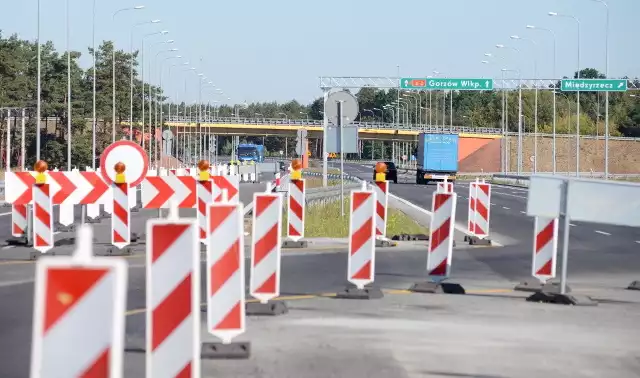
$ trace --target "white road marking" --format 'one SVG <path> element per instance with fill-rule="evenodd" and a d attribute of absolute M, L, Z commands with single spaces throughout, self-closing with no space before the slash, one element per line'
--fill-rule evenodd
<path fill-rule="evenodd" d="M 634 241 L 639 244 L 640 244 L 640 239 L 639 241 Z"/>
<path fill-rule="evenodd" d="M 603 231 L 597 230 L 593 231 L 595 232 L 603 235 L 609 236 L 612 234 Z"/>
<path fill-rule="evenodd" d="M 569 225 L 573 227 L 576 227 L 576 225 L 571 223 Z"/>
<path fill-rule="evenodd" d="M 510 210 L 510 208 L 508 207 L 503 206 L 502 208 L 506 210 Z"/>
<path fill-rule="evenodd" d="M 526 212 L 524 211 L 520 211 L 521 214 L 526 214 Z"/>
<path fill-rule="evenodd" d="M 0 249 L 4 250 L 7 250 L 15 247 L 10 245 L 8 246 L 4 246 Z"/>

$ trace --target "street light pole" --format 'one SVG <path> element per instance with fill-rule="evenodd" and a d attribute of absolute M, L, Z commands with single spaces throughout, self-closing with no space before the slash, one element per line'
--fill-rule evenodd
<path fill-rule="evenodd" d="M 605 147 L 604 145 L 605 152 L 605 163 L 604 168 L 605 180 L 608 180 L 609 176 L 609 118 L 609 91 L 605 91 Z M 600 3 L 604 5 L 606 9 L 606 14 L 605 49 L 606 60 L 605 65 L 605 77 L 609 78 L 609 23 L 610 19 L 609 14 L 609 6 L 605 1 L 601 0 L 591 0 Z"/>
<path fill-rule="evenodd" d="M 520 37 L 514 34 L 510 39 L 528 41 L 532 43 L 534 48 L 534 83 L 535 89 L 534 112 L 534 163 L 533 167 L 534 173 L 537 173 L 538 147 L 538 96 L 537 73 L 537 44 L 534 40 Z"/>
<path fill-rule="evenodd" d="M 41 127 L 40 123 L 41 119 L 41 55 L 40 32 L 40 0 L 38 0 L 37 7 L 37 91 L 36 132 L 36 161 L 40 160 L 40 137 Z"/>
<path fill-rule="evenodd" d="M 553 38 L 553 77 L 554 81 L 553 86 L 553 130 L 552 145 L 553 165 L 552 169 L 554 176 L 557 171 L 557 164 L 556 141 L 557 136 L 556 131 L 556 115 L 557 111 L 556 100 L 556 84 L 557 86 L 556 77 L 556 39 L 556 34 L 553 30 L 544 28 L 537 27 L 532 25 L 527 25 L 526 28 L 528 29 L 545 31 L 551 34 Z"/>
<path fill-rule="evenodd" d="M 70 33 L 69 0 L 66 0 L 66 34 L 67 56 L 67 163 L 68 171 L 71 171 L 71 61 L 70 52 L 71 54 L 70 45 Z"/>
<path fill-rule="evenodd" d="M 130 67 L 130 111 L 129 118 L 130 132 L 130 136 L 129 140 L 132 141 L 133 139 L 133 87 L 134 89 L 133 80 L 133 67 L 134 63 L 133 54 L 133 36 L 135 28 L 138 26 L 149 24 L 158 23 L 161 21 L 159 20 L 154 20 L 150 21 L 136 24 L 132 27 L 130 37 L 130 56 L 131 60 Z M 151 35 L 158 34 L 164 34 L 162 31 L 157 33 L 151 33 Z M 143 82 L 143 91 L 144 89 L 144 80 Z M 144 117 L 143 122 L 144 124 Z"/>
<path fill-rule="evenodd" d="M 518 127 L 517 166 L 517 172 L 519 176 L 522 172 L 522 167 L 523 163 L 522 158 L 523 146 L 522 113 L 522 80 L 520 66 L 518 63 L 518 70 L 517 68 L 518 76 Z M 499 48 L 507 48 L 517 52 L 519 60 L 520 61 L 521 54 L 520 50 L 514 47 L 508 47 L 499 43 L 496 47 Z"/>
<path fill-rule="evenodd" d="M 112 46 L 112 143 L 115 142 L 116 130 L 115 122 L 116 118 L 116 108 L 115 89 L 116 85 L 115 80 L 115 40 Z M 113 13 L 112 18 L 112 23 L 115 23 L 115 19 L 116 15 L 122 12 L 130 10 L 135 10 L 144 9 L 144 6 L 136 6 L 132 8 L 124 8 L 117 11 Z"/>
<path fill-rule="evenodd" d="M 576 177 L 580 177 L 580 169 L 579 165 L 580 161 L 580 91 L 577 91 L 576 94 L 577 111 L 576 138 Z M 580 36 L 581 24 L 578 18 L 574 16 L 570 15 L 559 14 L 555 12 L 549 12 L 548 15 L 573 19 L 577 23 L 578 27 L 577 40 L 577 61 L 578 65 L 577 78 L 579 79 L 581 75 L 580 62 Z"/>

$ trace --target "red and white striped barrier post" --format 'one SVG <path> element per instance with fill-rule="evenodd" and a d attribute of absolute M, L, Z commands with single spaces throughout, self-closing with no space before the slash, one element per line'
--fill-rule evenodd
<path fill-rule="evenodd" d="M 147 378 L 164 377 L 200 378 L 200 354 L 201 350 L 200 337 L 200 254 L 199 231 L 196 221 L 178 218 L 177 202 L 173 201 L 168 219 L 152 219 L 147 222 L 147 259 L 146 306 L 148 310 L 146 314 L 146 374 Z"/>
<path fill-rule="evenodd" d="M 250 278 L 250 295 L 261 302 L 247 303 L 246 310 L 248 315 L 279 315 L 288 312 L 287 306 L 281 301 L 268 303 L 280 295 L 281 247 L 282 209 L 282 195 L 275 193 L 255 193 L 253 201 L 254 207 L 252 225 L 251 265 Z"/>
<path fill-rule="evenodd" d="M 197 197 L 197 220 L 199 227 L 199 238 L 200 242 L 206 245 L 208 243 L 207 222 L 207 206 L 213 202 L 212 183 L 210 176 L 209 169 L 210 165 L 208 161 L 202 160 L 197 164 L 200 171 L 198 178 L 196 191 Z"/>
<path fill-rule="evenodd" d="M 361 190 L 355 190 L 351 191 L 349 236 L 347 280 L 356 287 L 346 287 L 345 290 L 337 294 L 337 298 L 356 299 L 375 299 L 382 298 L 383 294 L 379 288 L 364 286 L 374 282 L 375 272 L 375 246 L 376 232 L 375 221 L 377 201 L 375 192 L 367 190 L 367 184 L 363 181 Z"/>
<path fill-rule="evenodd" d="M 526 280 L 517 285 L 513 290 L 522 291 L 557 290 L 559 288 L 547 282 L 556 277 L 557 243 L 558 245 L 558 218 L 535 217 L 534 224 L 534 231 L 532 261 L 532 275 L 536 280 Z"/>
<path fill-rule="evenodd" d="M 385 163 L 380 162 L 375 165 L 376 174 L 375 175 L 375 182 L 373 186 L 377 201 L 376 208 L 376 237 L 382 238 L 386 238 L 386 225 L 388 201 L 389 183 L 386 179 L 386 174 L 385 174 L 387 167 Z"/>
<path fill-rule="evenodd" d="M 131 241 L 130 216 L 129 199 L 129 185 L 126 180 L 124 172 L 126 168 L 124 163 L 118 162 L 114 168 L 116 172 L 116 177 L 112 186 L 113 201 L 111 222 L 112 230 L 112 243 L 116 248 L 121 249 L 129 245 Z"/>
<path fill-rule="evenodd" d="M 209 241 L 207 245 L 207 327 L 210 334 L 221 339 L 222 343 L 203 345 L 203 357 L 222 358 L 231 354 L 240 358 L 248 358 L 250 353 L 250 343 L 232 343 L 232 339 L 245 332 L 245 302 L 243 204 L 239 203 L 229 203 L 226 190 L 223 190 L 221 201 L 208 204 L 208 233 Z"/>
<path fill-rule="evenodd" d="M 482 182 L 476 179 L 476 182 L 470 184 L 470 194 L 469 209 L 470 213 L 469 224 L 469 230 L 472 235 L 466 238 L 466 241 L 473 245 L 491 245 L 491 240 L 489 239 L 490 215 L 491 183 L 486 183 L 483 178 Z"/>
<path fill-rule="evenodd" d="M 77 377 L 104 377 L 119 378 L 123 377 L 123 365 L 125 308 L 127 285 L 127 263 L 121 259 L 92 257 L 93 234 L 90 225 L 82 225 L 77 231 L 77 248 L 73 256 L 44 257 L 37 262 L 36 271 L 30 376 L 34 378 Z"/>
<path fill-rule="evenodd" d="M 305 224 L 306 194 L 306 187 L 304 179 L 297 179 L 295 180 L 290 180 L 289 186 L 288 207 L 288 219 L 287 237 L 292 241 L 297 242 L 304 237 Z"/>
<path fill-rule="evenodd" d="M 50 191 L 50 186 L 46 181 L 46 176 L 45 172 L 48 167 L 46 162 L 39 160 L 34 167 L 36 172 L 35 183 L 33 187 L 33 248 L 40 252 L 45 253 L 54 247 L 53 221 L 53 203 Z"/>
<path fill-rule="evenodd" d="M 12 207 L 12 236 L 17 237 L 23 237 L 27 229 L 28 222 L 27 215 L 28 205 L 14 204 Z"/>
<path fill-rule="evenodd" d="M 465 294 L 464 290 L 461 285 L 449 283 L 441 283 L 450 277 L 451 266 L 452 262 L 452 254 L 454 243 L 455 221 L 457 198 L 457 194 L 448 190 L 450 187 L 445 178 L 444 182 L 433 195 L 432 200 L 432 213 L 427 258 L 427 273 L 428 281 L 417 283 L 411 287 L 410 291 L 416 292 L 427 293 L 445 292 L 450 293 Z"/>
<path fill-rule="evenodd" d="M 442 182 L 437 182 L 437 191 L 440 192 L 450 192 L 448 193 L 454 192 L 454 183 L 452 182 L 447 182 L 446 177 L 445 180 Z"/>

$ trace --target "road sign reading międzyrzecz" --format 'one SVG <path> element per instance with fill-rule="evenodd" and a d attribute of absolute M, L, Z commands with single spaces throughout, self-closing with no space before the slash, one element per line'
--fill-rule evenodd
<path fill-rule="evenodd" d="M 473 91 L 492 90 L 494 84 L 492 79 L 464 78 L 465 79 L 445 78 L 401 78 L 401 88 L 404 89 L 446 90 L 469 90 Z"/>
<path fill-rule="evenodd" d="M 563 79 L 561 82 L 561 91 L 588 91 L 601 92 L 605 91 L 616 92 L 627 91 L 627 79 Z"/>

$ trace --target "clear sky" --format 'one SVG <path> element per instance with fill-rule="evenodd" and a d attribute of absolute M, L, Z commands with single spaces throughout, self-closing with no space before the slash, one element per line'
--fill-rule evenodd
<path fill-rule="evenodd" d="M 328 0 L 316 1 L 270 0 L 97 0 L 96 40 L 115 39 L 117 47 L 128 50 L 132 24 L 161 18 L 160 24 L 137 27 L 133 44 L 139 47 L 142 34 L 163 30 L 171 31 L 164 39 L 173 39 L 183 58 L 174 63 L 189 62 L 226 92 L 225 102 L 286 101 L 293 99 L 306 103 L 321 95 L 317 76 L 396 76 L 399 65 L 401 76 L 425 77 L 436 70 L 449 77 L 500 77 L 500 68 L 520 66 L 524 77 L 534 77 L 533 56 L 537 57 L 539 78 L 553 77 L 552 40 L 551 34 L 525 29 L 527 24 L 553 29 L 557 34 L 557 76 L 570 75 L 577 69 L 577 24 L 572 19 L 547 16 L 549 11 L 576 16 L 581 22 L 581 66 L 605 70 L 605 7 L 591 0 Z M 610 11 L 610 77 L 640 76 L 639 22 L 640 0 L 608 0 Z M 22 38 L 35 39 L 37 34 L 37 0 L 0 0 L 2 12 L 0 27 L 5 35 L 16 33 Z M 92 0 L 68 0 L 70 4 L 71 48 L 83 52 L 82 66 L 88 67 L 91 61 L 86 48 L 92 44 Z M 58 49 L 65 49 L 65 0 L 41 0 L 41 40 L 52 40 Z M 197 100 L 196 75 L 174 68 L 170 82 L 165 67 L 164 88 L 173 99 Z M 481 64 L 485 51 L 504 56 L 501 61 L 493 59 L 491 65 Z M 523 56 L 519 60 L 515 52 L 494 48 L 499 43 L 520 48 Z M 115 10 L 144 4 L 146 9 L 121 13 L 112 21 Z M 508 39 L 514 34 L 533 39 L 539 44 L 535 54 L 532 43 Z M 147 57 L 155 56 L 164 46 L 157 44 L 147 49 Z M 223 100 L 207 90 L 203 98 Z M 159 68 L 156 62 L 152 79 L 157 84 Z M 161 41 L 163 37 L 151 37 L 146 41 Z M 189 81 L 185 96 L 185 79 Z"/>

